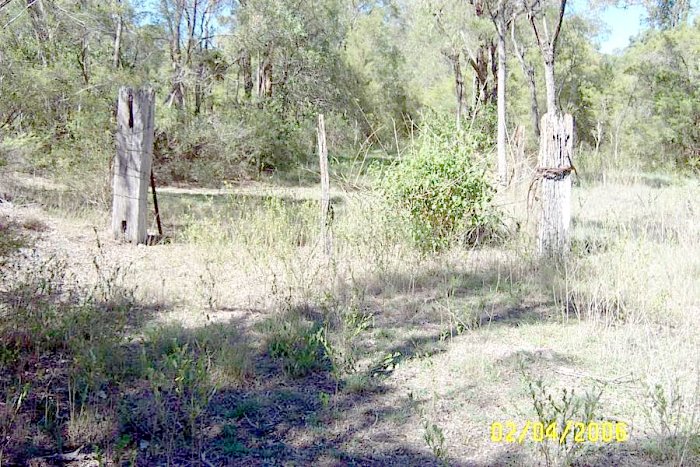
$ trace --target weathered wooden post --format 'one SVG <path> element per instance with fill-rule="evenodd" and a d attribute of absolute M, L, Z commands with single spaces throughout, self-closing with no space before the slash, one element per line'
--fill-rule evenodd
<path fill-rule="evenodd" d="M 332 219 L 330 201 L 330 183 L 329 178 L 328 155 L 326 140 L 326 135 L 324 118 L 324 114 L 319 114 L 317 132 L 321 182 L 321 210 L 320 229 L 321 237 L 320 239 L 325 257 L 330 258 L 332 251 L 332 246 L 330 232 L 330 224 Z"/>
<path fill-rule="evenodd" d="M 154 138 L 155 92 L 151 89 L 133 89 L 124 87 L 119 90 L 117 114 L 116 155 L 114 167 L 112 220 L 112 229 L 115 239 L 136 243 L 147 243 L 147 192 L 150 180 Z"/>
<path fill-rule="evenodd" d="M 561 114 L 557 112 L 548 112 L 541 118 L 541 128 L 538 176 L 541 183 L 541 211 L 538 236 L 538 252 L 540 256 L 555 257 L 561 257 L 568 253 L 570 246 L 569 230 L 571 217 L 571 172 L 575 170 L 573 164 L 573 154 L 575 134 L 573 117 L 569 114 Z"/>

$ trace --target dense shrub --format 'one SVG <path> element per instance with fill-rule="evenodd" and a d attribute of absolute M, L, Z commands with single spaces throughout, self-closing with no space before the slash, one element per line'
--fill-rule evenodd
<path fill-rule="evenodd" d="M 178 121 L 165 112 L 159 121 L 155 145 L 156 168 L 160 179 L 178 181 L 189 181 L 216 186 L 223 181 L 279 170 L 285 170 L 305 161 L 313 151 L 315 133 L 310 119 L 298 119 L 284 114 L 271 102 L 263 108 L 247 106 L 185 121 Z"/>
<path fill-rule="evenodd" d="M 457 130 L 453 117 L 434 115 L 423 119 L 418 136 L 408 153 L 391 167 L 383 180 L 383 189 L 389 201 L 397 207 L 410 223 L 413 240 L 423 250 L 436 250 L 446 247 L 456 238 L 472 238 L 474 233 L 482 230 L 491 222 L 492 214 L 490 203 L 494 191 L 488 180 L 486 159 L 481 153 L 482 142 L 475 140 L 470 133 Z"/>

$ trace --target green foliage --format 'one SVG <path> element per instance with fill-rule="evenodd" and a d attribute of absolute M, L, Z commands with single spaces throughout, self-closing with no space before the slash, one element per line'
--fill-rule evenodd
<path fill-rule="evenodd" d="M 404 214 L 411 226 L 413 238 L 417 245 L 425 251 L 439 250 L 447 246 L 457 238 L 467 238 L 475 232 L 488 226 L 492 220 L 493 212 L 490 204 L 494 191 L 488 180 L 488 165 L 481 153 L 481 142 L 470 133 L 457 130 L 453 117 L 435 115 L 423 120 L 415 143 L 407 154 L 390 168 L 382 183 L 383 190 L 388 199 Z"/>
<path fill-rule="evenodd" d="M 684 460 L 691 462 L 700 456 L 700 392 L 700 381 L 696 384 L 694 397 L 685 397 L 679 379 L 675 379 L 671 384 L 666 385 L 658 383 L 653 385 L 647 384 L 644 389 L 644 403 L 641 411 L 653 436 L 650 440 L 648 449 L 661 461 L 676 464 L 683 464 Z"/>
<path fill-rule="evenodd" d="M 3 266 L 3 275 L 14 282 L 10 293 L 14 296 L 9 313 L 0 314 L 0 333 L 3 337 L 4 345 L 7 349 L 15 349 L 21 352 L 40 354 L 51 351 L 68 350 L 78 355 L 99 336 L 101 341 L 114 343 L 124 335 L 126 326 L 125 313 L 129 303 L 97 301 L 94 294 L 84 297 L 74 296 L 74 291 L 64 289 L 64 284 L 73 280 L 67 274 L 65 261 L 55 257 L 37 261 L 32 267 L 22 266 L 19 259 Z M 72 301 L 57 301 L 55 297 L 66 296 Z M 121 277 L 113 276 L 111 280 L 120 281 Z M 118 288 L 117 283 L 105 287 Z"/>
<path fill-rule="evenodd" d="M 330 312 L 324 327 L 317 332 L 317 339 L 324 349 L 325 355 L 331 363 L 332 371 L 338 380 L 345 375 L 351 375 L 357 371 L 358 352 L 357 343 L 359 339 L 373 324 L 373 315 L 360 311 L 357 306 L 351 306 L 350 309 L 337 310 L 335 314 Z"/>
<path fill-rule="evenodd" d="M 344 56 L 355 82 L 350 83 L 358 101 L 351 109 L 354 112 L 361 109 L 364 118 L 359 122 L 369 134 L 374 133 L 374 137 L 380 140 L 392 141 L 395 127 L 403 133 L 403 117 L 411 111 L 411 99 L 407 94 L 407 83 L 402 72 L 406 58 L 400 49 L 400 41 L 391 25 L 386 19 L 387 12 L 380 8 L 372 8 L 367 15 L 362 15 L 348 32 L 347 45 L 344 52 Z"/>
<path fill-rule="evenodd" d="M 268 352 L 271 357 L 281 360 L 284 371 L 292 377 L 303 377 L 315 370 L 323 367 L 323 347 L 319 339 L 319 332 L 321 328 L 315 323 L 297 314 L 291 314 L 284 317 L 271 318 L 262 324 L 262 331 L 266 334 Z"/>
<path fill-rule="evenodd" d="M 340 157 L 378 147 L 388 154 L 398 153 L 426 108 L 453 114 L 455 77 L 449 56 L 458 56 L 467 97 L 472 74 L 473 51 L 493 39 L 493 26 L 469 4 L 455 0 L 404 2 L 363 2 L 351 5 L 339 0 L 304 3 L 270 0 L 249 0 L 228 8 L 218 1 L 141 3 L 127 0 L 119 2 L 48 2 L 41 11 L 11 1 L 0 10 L 0 62 L 0 165 L 15 160 L 60 176 L 82 206 L 106 207 L 109 201 L 108 167 L 113 154 L 114 101 L 119 85 L 154 86 L 158 95 L 155 169 L 160 181 L 186 181 L 209 185 L 268 173 L 301 170 L 316 164 L 314 123 L 318 112 L 326 114 L 331 157 Z M 557 68 L 559 105 L 576 116 L 579 141 L 595 150 L 594 157 L 606 162 L 592 169 L 605 170 L 602 165 L 673 165 L 695 170 L 700 166 L 698 72 L 698 22 L 689 26 L 686 4 L 648 4 L 651 23 L 660 29 L 646 32 L 619 57 L 607 56 L 596 51 L 595 42 L 600 30 L 596 20 L 578 15 L 567 16 L 558 51 Z M 510 61 L 508 90 L 509 123 L 529 122 L 530 94 L 515 61 Z M 526 23 L 519 28 L 520 44 L 530 48 L 525 57 L 535 66 L 539 95 L 543 96 L 539 56 Z M 217 28 L 216 42 L 204 27 L 190 33 L 183 20 L 194 16 L 197 24 Z M 470 139 L 491 139 L 491 123 L 471 129 Z M 121 48 L 114 59 L 114 37 L 119 22 L 123 25 Z M 256 88 L 256 77 L 269 72 L 270 89 Z M 180 20 L 179 44 L 171 25 Z M 491 120 L 491 110 L 480 109 L 479 116 Z M 179 88 L 183 98 L 171 100 L 174 88 Z M 18 143 L 20 147 L 5 146 L 7 141 Z"/>
<path fill-rule="evenodd" d="M 666 31 L 650 31 L 629 50 L 622 63 L 626 73 L 632 77 L 633 90 L 630 95 L 630 111 L 632 118 L 625 129 L 631 150 L 658 165 L 696 168 L 700 159 L 700 75 L 693 69 L 700 60 L 700 22 L 696 22 L 695 26 L 684 26 Z"/>
<path fill-rule="evenodd" d="M 234 456 L 239 456 L 247 453 L 249 451 L 246 447 L 238 438 L 236 427 L 234 424 L 227 424 L 223 427 L 221 439 L 221 447 L 223 452 L 228 455 Z"/>
<path fill-rule="evenodd" d="M 171 351 L 154 362 L 148 359 L 145 372 L 155 407 L 155 416 L 150 420 L 155 424 L 151 427 L 154 433 L 167 432 L 179 424 L 185 427 L 185 438 L 192 438 L 197 435 L 198 421 L 206 409 L 215 390 L 210 378 L 211 361 L 208 354 L 201 352 L 193 352 L 187 343 L 181 345 L 175 341 Z"/>
<path fill-rule="evenodd" d="M 5 457 L 3 455 L 8 445 L 12 441 L 11 435 L 17 424 L 21 421 L 20 414 L 22 407 L 31 391 L 31 385 L 28 383 L 23 384 L 19 383 L 6 387 L 1 387 L 4 399 L 0 408 L 0 461 Z"/>
<path fill-rule="evenodd" d="M 424 420 L 424 440 L 436 458 L 441 461 L 444 465 L 448 465 L 448 457 L 447 448 L 445 445 L 445 438 L 443 430 L 435 423 L 430 423 L 426 420 Z"/>
<path fill-rule="evenodd" d="M 243 178 L 275 170 L 287 170 L 305 162 L 309 154 L 313 154 L 313 128 L 310 121 L 296 120 L 283 111 L 278 102 L 271 102 L 264 107 L 250 106 L 183 121 L 177 119 L 178 113 L 167 109 L 162 111 L 162 117 L 158 126 L 155 147 L 155 166 L 161 181 L 194 182 L 203 185 L 219 185 L 222 181 Z"/>
<path fill-rule="evenodd" d="M 590 422 L 598 420 L 598 414 L 603 388 L 595 388 L 585 391 L 584 396 L 576 395 L 576 388 L 561 388 L 558 392 L 540 378 L 534 379 L 525 369 L 523 361 L 520 370 L 527 387 L 527 392 L 538 423 L 541 423 L 543 427 L 553 429 L 554 439 L 545 436 L 543 441 L 537 443 L 538 452 L 542 455 L 547 466 L 570 466 L 583 446 L 574 439 L 574 431 L 571 423 L 583 423 L 586 427 Z"/>

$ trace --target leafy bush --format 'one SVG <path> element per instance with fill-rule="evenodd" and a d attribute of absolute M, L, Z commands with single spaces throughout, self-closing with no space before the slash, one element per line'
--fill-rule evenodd
<path fill-rule="evenodd" d="M 158 122 L 154 152 L 156 169 L 160 180 L 192 181 L 207 185 L 219 185 L 223 181 L 276 170 L 283 170 L 307 162 L 308 154 L 313 154 L 314 134 L 312 120 L 297 119 L 284 113 L 275 103 L 271 102 L 263 108 L 248 106 L 233 109 L 226 113 L 198 117 L 188 121 L 178 119 L 178 115 L 168 109 L 163 109 Z"/>
<path fill-rule="evenodd" d="M 323 347 L 319 339 L 320 325 L 307 319 L 296 310 L 283 316 L 272 317 L 261 324 L 261 330 L 266 336 L 268 353 L 272 358 L 281 360 L 284 372 L 291 377 L 303 377 L 324 366 Z"/>
<path fill-rule="evenodd" d="M 421 123 L 418 137 L 407 155 L 392 166 L 383 181 L 383 191 L 391 203 L 397 207 L 410 223 L 413 239 L 420 248 L 427 251 L 443 249 L 458 237 L 474 240 L 475 236 L 492 222 L 491 201 L 494 191 L 488 180 L 486 159 L 479 154 L 483 143 L 475 139 L 470 133 L 457 130 L 453 117 L 434 115 Z"/>

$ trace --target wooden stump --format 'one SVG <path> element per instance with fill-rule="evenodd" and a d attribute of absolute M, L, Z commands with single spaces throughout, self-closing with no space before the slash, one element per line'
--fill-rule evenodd
<path fill-rule="evenodd" d="M 147 243 L 147 197 L 151 171 L 154 137 L 155 92 L 151 89 L 134 90 L 130 88 L 121 88 L 118 97 L 116 143 L 117 152 L 114 167 L 112 220 L 112 231 L 115 239 L 135 243 Z"/>
<path fill-rule="evenodd" d="M 321 198 L 320 239 L 323 251 L 326 257 L 330 258 L 332 251 L 332 246 L 330 232 L 330 225 L 332 218 L 330 199 L 330 183 L 329 178 L 328 155 L 326 140 L 326 135 L 324 118 L 324 114 L 319 114 L 317 132 L 319 158 L 321 182 Z"/>
<path fill-rule="evenodd" d="M 539 165 L 536 176 L 540 180 L 541 192 L 541 211 L 538 236 L 538 252 L 540 256 L 555 257 L 561 257 L 568 253 L 570 246 L 569 230 L 571 217 L 571 173 L 574 169 L 573 164 L 573 154 L 575 134 L 573 117 L 569 114 L 546 113 L 541 120 L 541 127 Z"/>

